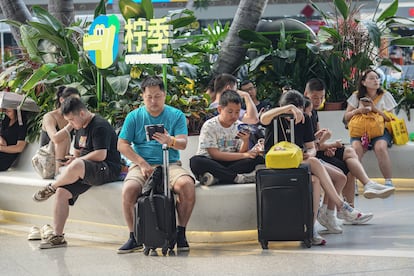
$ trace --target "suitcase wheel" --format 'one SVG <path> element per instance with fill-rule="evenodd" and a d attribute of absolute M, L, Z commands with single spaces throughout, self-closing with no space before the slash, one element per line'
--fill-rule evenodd
<path fill-rule="evenodd" d="M 150 248 L 149 247 L 145 247 L 143 253 L 144 251 L 144 255 L 148 256 L 150 251 Z"/>
<path fill-rule="evenodd" d="M 151 256 L 158 256 L 158 254 L 155 248 L 152 248 L 151 251 Z"/>
<path fill-rule="evenodd" d="M 268 241 L 266 240 L 260 240 L 260 243 L 262 247 L 262 249 L 268 249 Z"/>
<path fill-rule="evenodd" d="M 306 239 L 305 238 L 304 243 L 307 248 L 311 248 L 312 244 L 311 240 L 310 239 Z"/>

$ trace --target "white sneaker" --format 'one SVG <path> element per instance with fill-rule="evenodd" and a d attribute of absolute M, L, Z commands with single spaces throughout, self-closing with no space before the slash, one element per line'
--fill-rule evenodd
<path fill-rule="evenodd" d="M 41 238 L 40 230 L 39 227 L 35 226 L 32 226 L 30 229 L 27 239 L 30 240 L 40 240 Z"/>
<path fill-rule="evenodd" d="M 209 186 L 218 183 L 218 181 L 211 173 L 207 172 L 205 173 L 204 173 L 200 180 L 200 184 L 207 186 Z"/>
<path fill-rule="evenodd" d="M 328 230 L 322 230 L 321 233 L 328 234 L 339 234 L 343 232 L 342 228 L 338 225 L 337 226 L 336 218 L 333 216 L 329 216 L 325 213 L 320 210 L 318 212 L 317 219 L 319 223 L 327 229 Z"/>
<path fill-rule="evenodd" d="M 342 214 L 342 212 L 338 212 L 338 217 L 339 219 L 343 219 L 343 224 L 348 225 L 358 225 L 367 223 L 368 221 L 372 219 L 374 215 L 371 213 L 360 213 L 361 215 L 360 217 L 352 221 L 348 221 Z"/>
<path fill-rule="evenodd" d="M 254 169 L 252 172 L 243 174 L 238 174 L 235 179 L 235 182 L 240 184 L 245 183 L 255 183 L 256 181 L 256 172 Z"/>
<path fill-rule="evenodd" d="M 341 212 L 340 218 L 342 218 L 347 221 L 352 223 L 362 216 L 362 213 L 358 210 L 349 205 L 347 202 L 346 203 L 345 201 L 340 209 L 340 214 Z"/>
<path fill-rule="evenodd" d="M 324 245 L 326 244 L 326 240 L 315 231 L 314 230 L 313 236 L 311 241 L 312 243 L 312 245 Z"/>
<path fill-rule="evenodd" d="M 395 187 L 390 187 L 382 185 L 379 184 L 372 181 L 371 181 L 364 186 L 364 197 L 369 199 L 376 198 L 386 198 L 393 194 L 395 190 Z"/>
<path fill-rule="evenodd" d="M 41 227 L 40 232 L 42 240 L 46 240 L 52 236 L 54 235 L 54 231 L 52 226 L 48 224 L 45 225 Z"/>

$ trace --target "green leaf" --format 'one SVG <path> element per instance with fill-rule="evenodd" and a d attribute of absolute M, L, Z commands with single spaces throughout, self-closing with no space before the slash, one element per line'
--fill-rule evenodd
<path fill-rule="evenodd" d="M 151 0 L 142 0 L 141 3 L 141 5 L 146 15 L 146 19 L 149 20 L 154 18 L 154 10 L 153 5 Z"/>
<path fill-rule="evenodd" d="M 106 79 L 108 83 L 111 87 L 113 91 L 114 91 L 119 95 L 124 95 L 128 89 L 128 85 L 131 79 L 130 75 L 123 75 L 121 76 L 116 76 L 112 77 L 108 76 Z"/>
<path fill-rule="evenodd" d="M 374 43 L 375 47 L 381 48 L 381 31 L 375 22 L 368 20 L 363 20 L 361 23 L 367 28 L 371 41 Z"/>
<path fill-rule="evenodd" d="M 414 37 L 404 37 L 402 38 L 397 38 L 390 41 L 390 45 L 395 46 L 414 46 Z"/>
<path fill-rule="evenodd" d="M 18 21 L 7 19 L 2 19 L 4 20 L 0 20 L 0 23 L 4 23 L 10 25 L 11 25 L 18 28 L 22 25 L 24 24 Z"/>
<path fill-rule="evenodd" d="M 263 55 L 262 55 L 252 60 L 249 68 L 249 72 L 250 70 L 251 72 L 255 70 L 262 62 L 264 60 L 269 56 L 270 56 L 270 53 L 267 54 Z"/>
<path fill-rule="evenodd" d="M 62 32 L 64 28 L 63 24 L 53 16 L 46 10 L 42 8 L 39 6 L 33 6 L 32 8 L 34 16 L 39 20 L 39 22 L 49 26 L 49 28 L 51 27 L 57 32 Z"/>
<path fill-rule="evenodd" d="M 398 0 L 394 0 L 380 15 L 377 19 L 376 21 L 379 22 L 383 21 L 388 18 L 395 16 L 396 13 L 398 9 Z"/>
<path fill-rule="evenodd" d="M 187 17 L 183 17 L 172 20 L 171 20 L 167 23 L 173 26 L 173 29 L 176 29 L 181 28 L 187 26 L 191 24 L 197 20 L 195 16 L 185 16 Z"/>
<path fill-rule="evenodd" d="M 94 11 L 94 18 L 95 18 L 102 14 L 102 15 L 106 15 L 106 4 L 107 0 L 100 0 L 99 4 L 97 6 Z"/>
<path fill-rule="evenodd" d="M 28 91 L 32 89 L 38 82 L 42 81 L 45 77 L 51 70 L 57 66 L 58 65 L 54 64 L 48 63 L 50 64 L 44 64 L 34 72 L 30 78 L 23 84 L 22 89 L 22 90 L 27 92 Z"/>
<path fill-rule="evenodd" d="M 78 73 L 78 68 L 76 64 L 64 64 L 60 66 L 58 66 L 52 70 L 55 72 L 59 75 L 63 76 L 68 75 L 77 75 Z"/>
<path fill-rule="evenodd" d="M 349 12 L 349 8 L 347 2 L 344 0 L 334 0 L 335 7 L 336 7 L 341 14 L 342 16 L 345 20 L 348 19 Z"/>
<path fill-rule="evenodd" d="M 245 30 L 240 30 L 238 33 L 239 37 L 247 41 L 261 43 L 270 47 L 272 44 L 271 40 L 270 40 L 263 35 L 258 32 L 250 30 L 244 29 Z"/>
<path fill-rule="evenodd" d="M 130 0 L 119 0 L 119 8 L 121 13 L 126 21 L 131 18 L 137 19 L 140 18 L 146 18 L 145 10 L 143 9 L 141 5 Z"/>

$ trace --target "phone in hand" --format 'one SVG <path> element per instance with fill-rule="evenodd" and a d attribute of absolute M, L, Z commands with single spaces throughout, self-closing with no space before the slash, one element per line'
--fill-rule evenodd
<path fill-rule="evenodd" d="M 58 159 L 56 160 L 61 163 L 65 163 L 70 159 L 66 158 L 63 158 L 62 159 Z"/>
<path fill-rule="evenodd" d="M 251 132 L 250 127 L 248 124 L 239 124 L 238 126 L 238 130 L 239 132 L 243 132 L 247 134 Z"/>
<path fill-rule="evenodd" d="M 156 132 L 160 133 L 164 133 L 164 125 L 162 124 L 155 124 L 153 125 L 147 125 L 145 126 L 147 141 L 154 140 L 153 136 Z"/>
<path fill-rule="evenodd" d="M 367 97 L 364 97 L 359 100 L 363 102 L 369 102 L 367 103 L 371 102 L 371 99 Z"/>

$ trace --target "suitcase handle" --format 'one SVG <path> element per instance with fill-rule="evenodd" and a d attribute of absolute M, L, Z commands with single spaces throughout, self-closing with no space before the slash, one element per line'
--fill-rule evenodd
<path fill-rule="evenodd" d="M 273 121 L 274 125 L 274 144 L 278 143 L 278 119 L 281 123 L 281 119 L 284 118 L 290 118 L 290 141 L 291 143 L 295 143 L 294 128 L 295 124 L 294 123 L 294 118 L 293 114 L 282 114 L 277 116 L 276 116 Z M 282 123 L 280 124 L 283 132 L 285 132 L 284 128 L 283 130 L 283 125 Z"/>
<path fill-rule="evenodd" d="M 164 195 L 169 199 L 171 198 L 171 194 L 169 188 L 169 177 L 168 172 L 169 160 L 169 156 L 168 145 L 166 144 L 162 144 L 163 156 L 163 173 Z"/>

